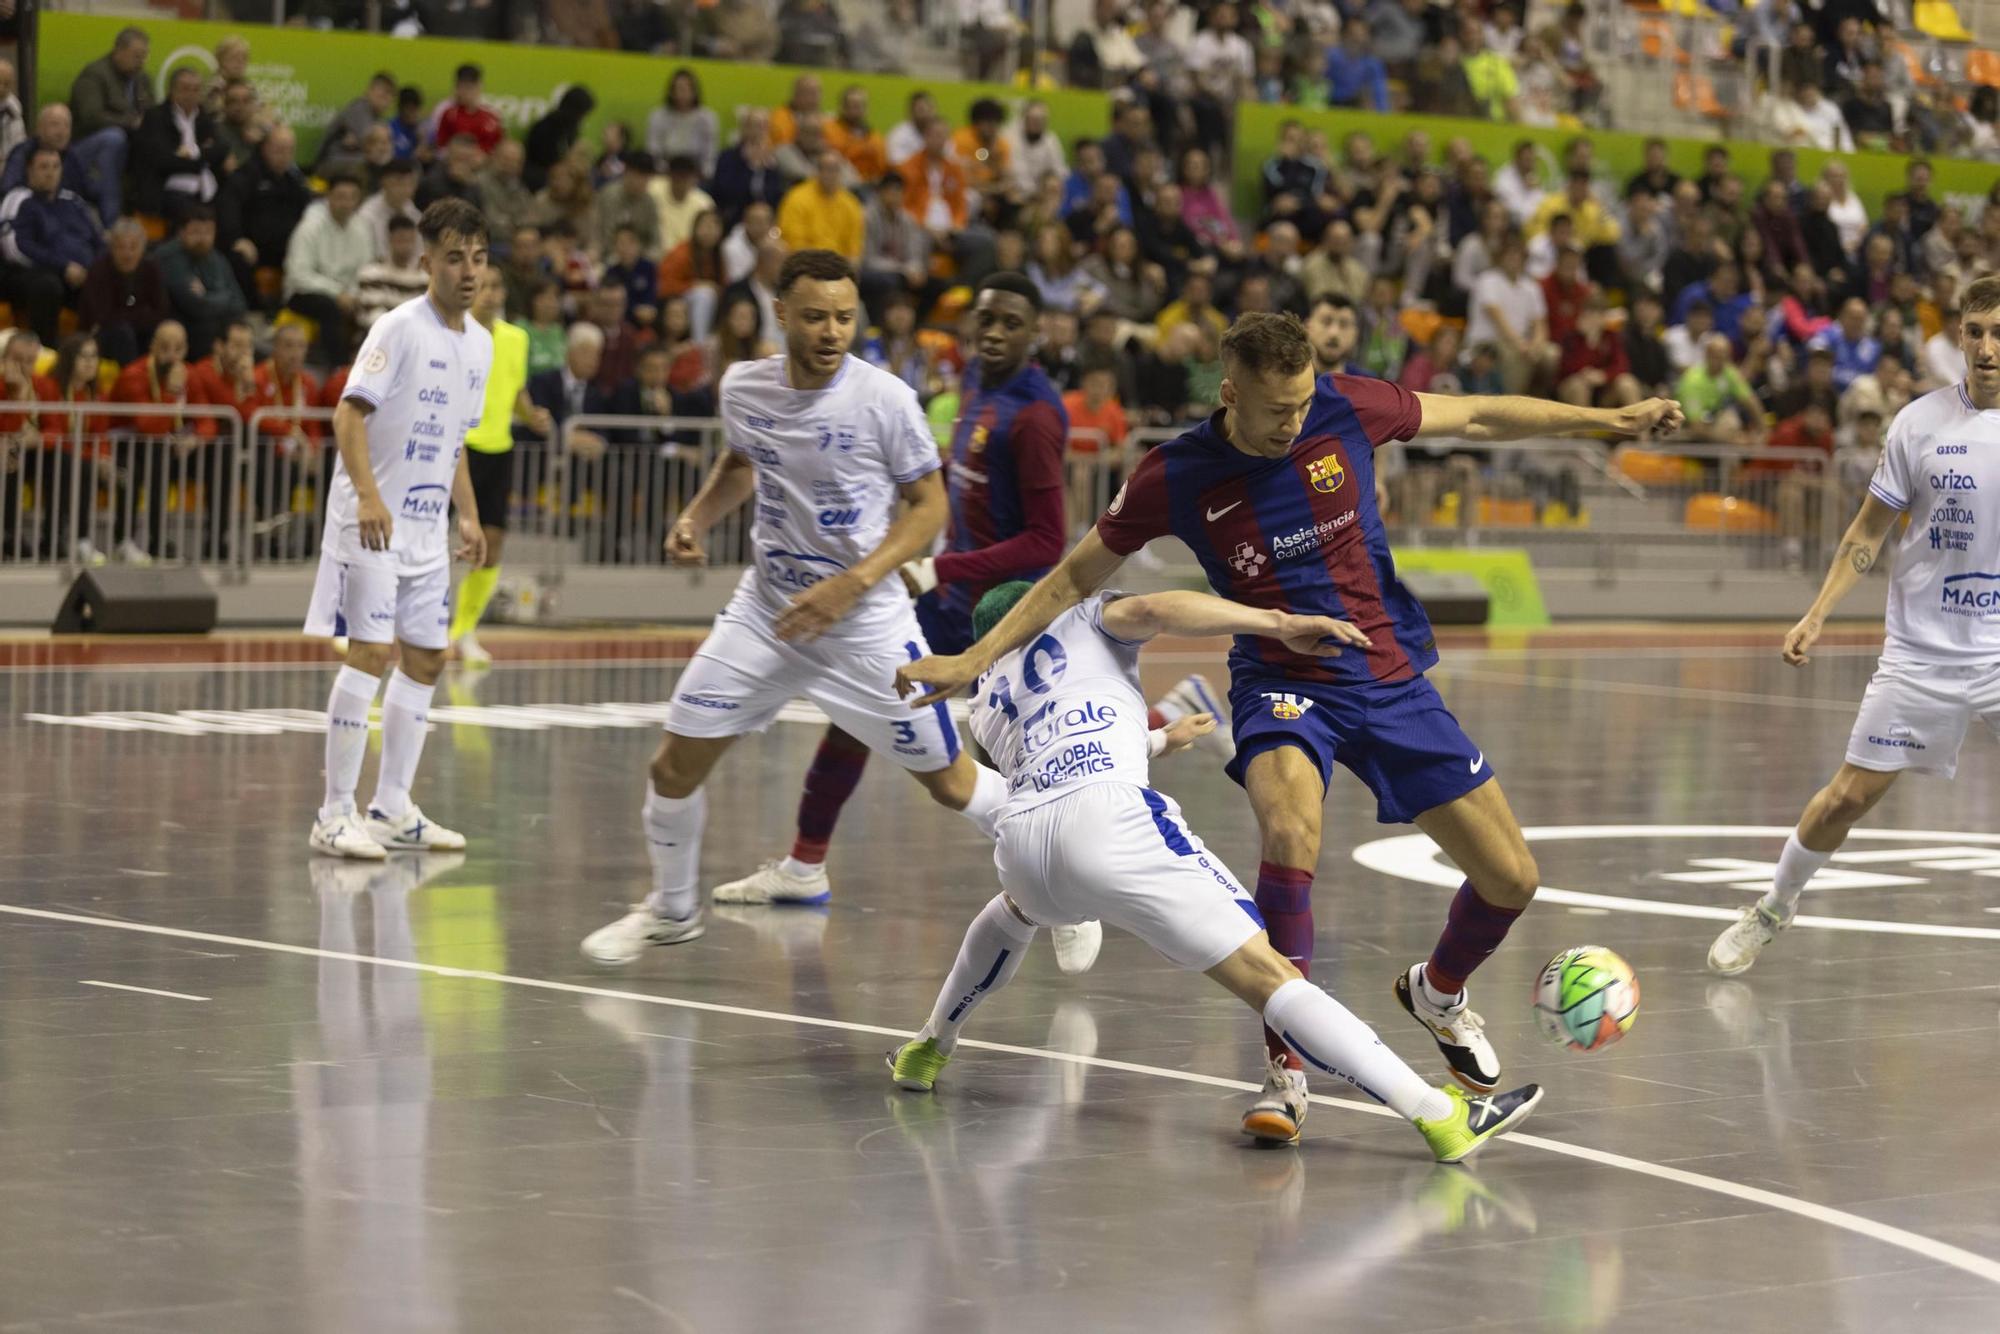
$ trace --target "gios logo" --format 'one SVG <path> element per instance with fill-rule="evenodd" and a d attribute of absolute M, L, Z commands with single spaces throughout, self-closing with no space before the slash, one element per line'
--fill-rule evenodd
<path fill-rule="evenodd" d="M 1314 706 L 1315 701 L 1296 695 L 1283 693 L 1265 692 L 1262 697 L 1271 701 L 1271 710 L 1274 717 L 1283 721 L 1294 721 L 1299 719 Z"/>

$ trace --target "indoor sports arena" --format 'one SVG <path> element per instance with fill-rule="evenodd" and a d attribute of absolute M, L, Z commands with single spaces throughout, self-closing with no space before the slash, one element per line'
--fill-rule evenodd
<path fill-rule="evenodd" d="M 2000 1327 L 2000 1177 L 1981 1167 L 2000 984 L 2000 0 L 82 0 L 0 6 L 0 1262 L 0 1334 L 1086 1331 L 1441 1330 L 1982 1334 Z"/>

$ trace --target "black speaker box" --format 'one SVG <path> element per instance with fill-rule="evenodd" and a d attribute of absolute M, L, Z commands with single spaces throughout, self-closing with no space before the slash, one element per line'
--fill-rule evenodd
<path fill-rule="evenodd" d="M 194 566 L 159 566 L 155 567 L 110 567 L 83 570 L 68 591 L 51 629 L 54 633 L 157 634 L 206 634 L 218 623 L 217 596 Z"/>
<path fill-rule="evenodd" d="M 1472 575 L 1454 572 L 1413 571 L 1400 575 L 1403 582 L 1420 601 L 1433 625 L 1458 626 L 1478 626 L 1487 624 L 1490 611 L 1490 596 L 1481 582 Z"/>

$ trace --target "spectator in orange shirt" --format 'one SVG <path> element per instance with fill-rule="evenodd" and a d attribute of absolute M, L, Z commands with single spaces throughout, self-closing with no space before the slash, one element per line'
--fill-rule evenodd
<path fill-rule="evenodd" d="M 871 183 L 877 181 L 887 172 L 889 165 L 886 142 L 882 134 L 871 127 L 868 120 L 868 97 L 865 89 L 857 85 L 849 87 L 842 92 L 839 116 L 822 124 L 826 143 L 841 153 L 861 181 Z"/>
<path fill-rule="evenodd" d="M 229 321 L 212 355 L 190 366 L 188 373 L 188 395 L 190 404 L 233 408 L 245 424 L 264 403 L 257 386 L 253 327 L 247 320 L 238 317 Z M 214 435 L 220 429 L 214 421 L 204 421 L 196 426 L 203 434 Z"/>
<path fill-rule="evenodd" d="M 955 131 L 952 140 L 952 151 L 964 170 L 969 186 L 984 196 L 997 196 L 1005 190 L 1011 173 L 1012 145 L 1000 134 L 1006 119 L 1005 109 L 996 99 L 982 98 L 974 102 L 969 111 L 970 124 Z"/>
<path fill-rule="evenodd" d="M 1101 353 L 1089 354 L 1080 366 L 1080 387 L 1062 395 L 1070 426 L 1068 455 L 1090 462 L 1069 467 L 1069 530 L 1073 533 L 1096 518 L 1120 483 L 1117 458 L 1128 436 L 1128 421 L 1118 395 L 1118 372 L 1115 360 Z"/>
<path fill-rule="evenodd" d="M 799 120 L 808 116 L 823 117 L 823 87 L 817 75 L 801 74 L 794 82 L 791 96 L 787 103 L 773 110 L 770 119 L 771 142 L 775 146 L 781 146 L 796 140 Z"/>
<path fill-rule="evenodd" d="M 932 271 L 939 277 L 956 277 L 960 283 L 975 284 L 992 268 L 993 236 L 986 227 L 971 225 L 971 200 L 964 171 L 950 152 L 950 127 L 941 119 L 932 121 L 924 132 L 924 149 L 903 162 L 897 169 L 905 184 L 904 210 L 932 235 Z"/>

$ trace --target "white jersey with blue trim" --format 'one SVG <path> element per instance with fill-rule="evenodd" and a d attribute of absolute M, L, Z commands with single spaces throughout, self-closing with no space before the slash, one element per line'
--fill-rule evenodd
<path fill-rule="evenodd" d="M 1869 490 L 1878 500 L 1910 515 L 1908 527 L 1893 547 L 1895 554 L 1888 601 L 1885 657 L 1947 665 L 2000 663 L 2000 409 L 1979 410 L 1963 382 L 1915 398 L 1893 419 Z"/>
<path fill-rule="evenodd" d="M 719 395 L 726 445 L 753 465 L 756 475 L 752 535 L 755 559 L 739 587 L 738 604 L 777 617 L 800 592 L 858 563 L 880 545 L 895 518 L 900 487 L 939 469 L 942 460 L 914 391 L 900 379 L 849 354 L 824 389 L 802 390 L 791 388 L 785 355 L 733 365 L 722 378 Z M 836 641 L 876 643 L 903 638 L 914 617 L 911 601 L 899 578 L 877 582 L 824 637 Z"/>
<path fill-rule="evenodd" d="M 393 523 L 388 551 L 365 550 L 358 531 L 358 495 L 344 463 L 337 459 L 328 504 L 323 549 L 342 562 L 394 569 L 407 574 L 428 572 L 450 562 L 448 517 L 455 475 L 466 434 L 480 422 L 493 355 L 492 335 L 467 314 L 460 331 L 447 328 L 427 294 L 401 304 L 375 321 L 363 342 L 342 395 L 368 408 L 366 423 L 370 471 Z"/>
<path fill-rule="evenodd" d="M 1122 594 L 1102 591 L 1065 613 L 1029 644 L 1002 657 L 976 684 L 970 720 L 972 734 L 1010 785 L 1000 821 L 1095 784 L 1116 782 L 1146 789 L 1149 779 L 1148 708 L 1138 676 L 1139 643 L 1119 639 L 1103 628 L 1103 608 Z"/>

